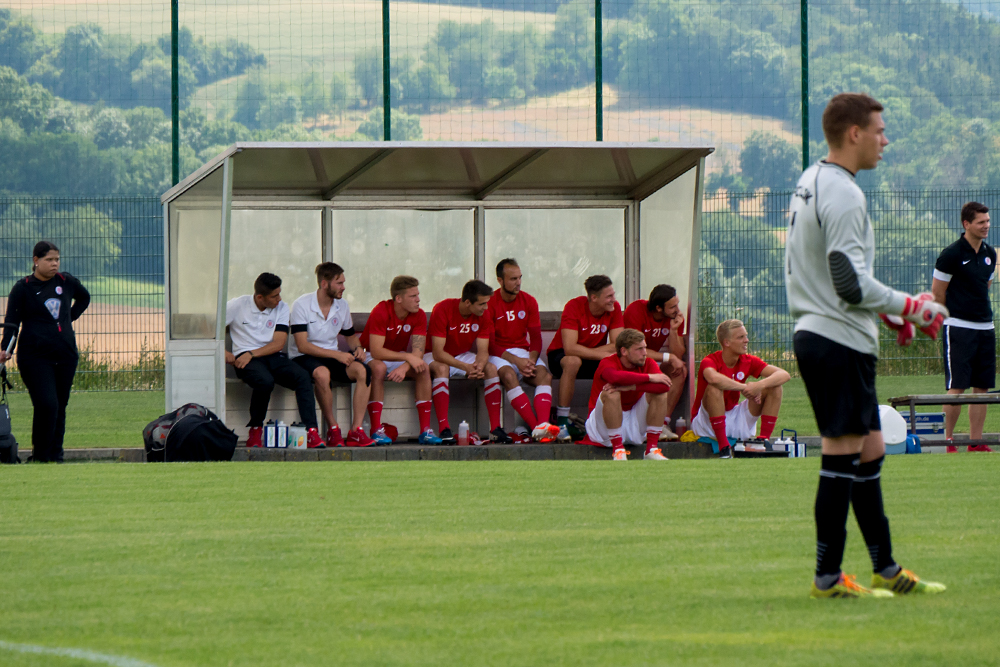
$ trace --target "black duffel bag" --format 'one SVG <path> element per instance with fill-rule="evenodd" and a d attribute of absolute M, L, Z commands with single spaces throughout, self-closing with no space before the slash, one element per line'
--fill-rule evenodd
<path fill-rule="evenodd" d="M 189 404 L 152 422 L 144 429 L 144 438 L 148 462 L 206 461 L 230 461 L 233 456 L 238 438 L 234 431 L 227 428 L 217 416 L 205 407 L 195 404 Z"/>

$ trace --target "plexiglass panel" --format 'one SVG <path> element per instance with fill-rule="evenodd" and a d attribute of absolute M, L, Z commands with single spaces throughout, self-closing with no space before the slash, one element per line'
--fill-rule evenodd
<path fill-rule="evenodd" d="M 389 298 L 389 285 L 394 276 L 403 274 L 415 276 L 420 281 L 421 307 L 429 313 L 435 303 L 445 298 L 459 297 L 463 285 L 474 276 L 474 215 L 471 209 L 437 211 L 417 210 L 333 210 L 333 261 L 345 268 L 346 284 L 346 298 L 353 312 L 368 312 L 378 302 Z"/>
<path fill-rule="evenodd" d="M 613 280 L 619 301 L 624 309 L 625 281 L 625 250 L 624 209 L 487 209 L 485 213 L 485 247 L 486 271 L 490 285 L 496 287 L 495 266 L 501 259 L 512 257 L 517 260 L 523 274 L 522 289 L 536 298 L 541 311 L 561 311 L 568 300 L 585 293 L 583 282 L 589 275 L 606 274 Z"/>
<path fill-rule="evenodd" d="M 315 268 L 322 260 L 322 209 L 265 210 L 247 210 L 233 209 L 231 216 L 231 228 L 228 289 L 227 299 L 253 293 L 253 283 L 261 272 L 274 273 L 282 279 L 282 298 L 290 305 L 298 296 L 316 289 Z"/>
<path fill-rule="evenodd" d="M 641 202 L 640 209 L 640 296 L 646 299 L 650 290 L 657 284 L 665 283 L 676 287 L 682 312 L 686 314 L 689 302 L 695 203 L 695 194 L 697 183 L 697 169 L 693 168 Z"/>
<path fill-rule="evenodd" d="M 199 184 L 169 204 L 170 281 L 170 338 L 175 339 L 214 339 L 216 334 L 219 264 L 219 252 L 223 196 L 223 167 L 218 168 Z"/>

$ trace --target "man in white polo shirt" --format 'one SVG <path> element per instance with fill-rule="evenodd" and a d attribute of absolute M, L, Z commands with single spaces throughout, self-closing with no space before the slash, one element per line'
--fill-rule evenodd
<path fill-rule="evenodd" d="M 294 390 L 301 420 L 308 430 L 307 443 L 308 448 L 321 448 L 325 446 L 319 435 L 311 377 L 299 365 L 292 363 L 284 352 L 289 330 L 289 308 L 281 299 L 281 278 L 266 271 L 258 276 L 254 284 L 254 294 L 237 297 L 226 303 L 226 322 L 232 341 L 232 352 L 226 352 L 226 363 L 233 365 L 237 377 L 252 388 L 247 447 L 262 447 L 262 432 L 270 397 L 275 384 Z"/>
<path fill-rule="evenodd" d="M 354 328 L 347 301 L 342 298 L 345 290 L 344 269 L 333 262 L 323 262 L 315 268 L 319 288 L 298 298 L 292 306 L 290 320 L 292 337 L 289 343 L 289 356 L 312 376 L 323 416 L 328 425 L 327 446 L 345 446 L 364 447 L 374 443 L 361 427 L 370 393 L 371 372 L 363 362 L 366 353 Z M 333 410 L 332 382 L 355 383 L 351 427 L 345 439 L 342 435 Z M 350 352 L 339 351 L 339 335 L 345 335 Z"/>

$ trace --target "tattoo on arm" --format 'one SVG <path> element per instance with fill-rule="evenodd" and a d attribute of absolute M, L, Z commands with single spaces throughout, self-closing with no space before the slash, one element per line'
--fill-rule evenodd
<path fill-rule="evenodd" d="M 424 336 L 412 336 L 411 340 L 413 353 L 422 357 L 425 351 L 426 337 Z"/>

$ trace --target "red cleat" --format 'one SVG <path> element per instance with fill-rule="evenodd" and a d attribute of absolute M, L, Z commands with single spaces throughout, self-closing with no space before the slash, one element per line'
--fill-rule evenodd
<path fill-rule="evenodd" d="M 969 452 L 994 452 L 989 446 L 984 444 L 985 445 L 970 446 L 968 449 Z"/>
<path fill-rule="evenodd" d="M 329 428 L 326 437 L 326 443 L 328 447 L 341 447 L 346 446 L 340 430 L 339 426 L 336 425 Z"/>
<path fill-rule="evenodd" d="M 326 448 L 326 445 L 320 437 L 317 428 L 309 428 L 307 431 L 307 448 Z"/>
<path fill-rule="evenodd" d="M 345 443 L 345 446 L 350 447 L 366 447 L 375 444 L 375 441 L 370 438 L 361 427 L 348 433 Z"/>
<path fill-rule="evenodd" d="M 952 444 L 953 439 L 949 438 L 945 441 L 949 443 L 946 448 L 946 453 L 958 453 L 958 447 Z"/>
<path fill-rule="evenodd" d="M 263 427 L 251 427 L 249 430 L 246 447 L 263 447 L 262 438 Z"/>

